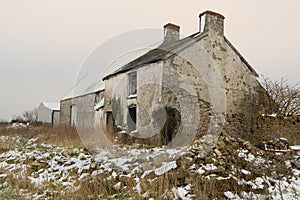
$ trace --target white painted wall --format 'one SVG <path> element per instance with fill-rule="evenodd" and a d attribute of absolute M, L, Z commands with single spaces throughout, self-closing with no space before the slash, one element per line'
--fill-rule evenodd
<path fill-rule="evenodd" d="M 159 61 L 158 63 L 154 63 L 125 73 L 119 74 L 116 76 L 112 77 L 106 81 L 105 92 L 105 100 L 109 105 L 105 107 L 105 112 L 112 110 L 111 105 L 109 101 L 114 98 L 120 99 L 121 114 L 122 116 L 120 121 L 116 120 L 116 125 L 124 126 L 122 127 L 127 128 L 127 124 L 128 106 L 132 104 L 137 104 L 137 130 L 140 126 L 144 126 L 148 123 L 141 122 L 141 119 L 146 120 L 147 122 L 151 120 L 149 115 L 154 108 L 157 102 L 160 100 L 161 94 L 162 77 L 163 63 Z M 128 74 L 134 71 L 138 72 L 137 73 L 137 98 L 129 99 L 128 96 Z M 149 102 L 150 98 L 153 101 Z M 147 101 L 144 100 L 147 99 Z"/>
<path fill-rule="evenodd" d="M 38 116 L 37 119 L 38 122 L 49 123 L 53 124 L 58 125 L 60 120 L 60 111 L 58 110 L 54 110 L 44 105 L 46 104 L 42 103 L 38 106 L 37 113 Z"/>
<path fill-rule="evenodd" d="M 37 121 L 39 122 L 48 123 L 52 123 L 52 110 L 51 110 L 48 108 L 44 106 L 45 105 L 41 103 L 39 106 L 37 111 L 38 117 Z"/>

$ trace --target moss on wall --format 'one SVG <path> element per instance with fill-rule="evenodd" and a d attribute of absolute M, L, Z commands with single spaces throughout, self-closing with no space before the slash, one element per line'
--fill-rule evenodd
<path fill-rule="evenodd" d="M 121 105 L 121 101 L 119 97 L 114 96 L 111 101 L 112 111 L 113 116 L 115 123 L 115 125 L 124 127 L 124 120 L 123 116 L 124 116 L 123 110 Z"/>

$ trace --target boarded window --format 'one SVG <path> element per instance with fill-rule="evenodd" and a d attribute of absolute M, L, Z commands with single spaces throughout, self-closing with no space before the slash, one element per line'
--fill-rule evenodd
<path fill-rule="evenodd" d="M 127 121 L 128 127 L 128 131 L 131 132 L 135 130 L 136 130 L 136 106 L 132 106 L 128 108 L 128 114 Z"/>
<path fill-rule="evenodd" d="M 135 95 L 137 92 L 137 73 L 135 72 L 131 72 L 133 73 L 128 74 L 129 82 L 129 95 Z"/>
<path fill-rule="evenodd" d="M 75 105 L 71 105 L 70 114 L 71 114 L 70 117 L 70 125 L 72 126 L 76 126 L 77 122 L 77 106 Z"/>

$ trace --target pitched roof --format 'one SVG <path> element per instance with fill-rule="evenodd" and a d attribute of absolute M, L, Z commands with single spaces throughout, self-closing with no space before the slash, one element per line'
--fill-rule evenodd
<path fill-rule="evenodd" d="M 62 101 L 69 99 L 70 99 L 86 95 L 97 92 L 105 90 L 105 85 L 103 81 L 101 80 L 93 82 L 88 88 L 87 88 L 82 91 L 82 89 L 78 89 L 75 87 L 70 90 L 61 100 Z"/>
<path fill-rule="evenodd" d="M 60 109 L 60 103 L 45 102 L 40 103 L 42 104 L 46 107 L 51 110 L 55 110 L 59 111 Z"/>
<path fill-rule="evenodd" d="M 105 84 L 102 78 L 112 73 L 126 64 L 131 61 L 139 57 L 144 54 L 145 54 L 146 50 L 142 49 L 144 50 L 139 50 L 134 52 L 130 52 L 133 54 L 127 54 L 123 56 L 123 55 L 117 58 L 119 59 L 114 60 L 113 62 L 109 63 L 107 67 L 100 67 L 99 70 L 98 74 L 93 71 L 92 72 L 88 71 L 82 78 L 77 80 L 77 81 L 71 89 L 65 94 L 61 100 L 62 101 L 69 100 L 75 98 L 80 97 L 91 94 L 97 92 L 105 90 Z M 88 75 L 93 74 L 92 78 Z M 94 68 L 92 68 L 88 68 L 88 70 L 90 70 Z M 96 75 L 96 79 L 94 75 Z M 105 71 L 100 71 L 103 70 Z"/>
<path fill-rule="evenodd" d="M 181 51 L 189 46 L 194 43 L 202 39 L 208 35 L 204 32 L 200 33 L 201 32 L 197 32 L 187 37 L 173 43 L 166 45 L 163 43 L 158 47 L 154 49 L 149 51 L 145 54 L 130 62 L 112 73 L 104 77 L 103 80 L 109 79 L 111 77 L 115 75 L 129 71 L 143 66 L 152 63 L 165 59 L 170 56 Z M 240 58 L 241 60 L 255 76 L 259 76 L 257 72 L 254 69 L 240 53 L 224 35 L 224 37 L 225 41 Z"/>
<path fill-rule="evenodd" d="M 117 74 L 129 71 L 130 70 L 143 66 L 147 64 L 153 63 L 157 61 L 162 60 L 169 56 L 179 52 L 180 51 L 184 49 L 193 43 L 207 36 L 207 34 L 197 32 L 183 39 L 177 41 L 173 43 L 165 45 L 163 42 L 159 47 L 149 51 L 145 54 L 130 62 L 112 73 L 104 77 L 103 80 L 105 80 Z"/>

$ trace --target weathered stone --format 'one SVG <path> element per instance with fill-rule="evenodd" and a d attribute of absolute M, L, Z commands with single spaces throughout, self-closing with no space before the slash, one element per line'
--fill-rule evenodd
<path fill-rule="evenodd" d="M 55 179 L 57 180 L 61 178 L 62 177 L 61 174 L 57 173 L 56 175 L 55 173 Z"/>
<path fill-rule="evenodd" d="M 214 150 L 214 151 L 217 156 L 217 157 L 221 157 L 222 155 L 222 153 L 217 149 Z"/>
<path fill-rule="evenodd" d="M 133 166 L 131 165 L 130 164 L 127 168 L 123 169 L 122 173 L 126 175 L 131 173 L 133 169 Z"/>
<path fill-rule="evenodd" d="M 237 138 L 237 142 L 241 145 L 246 141 L 240 138 Z"/>
<path fill-rule="evenodd" d="M 40 175 L 36 172 L 33 172 L 32 174 L 33 178 L 38 178 L 39 176 Z"/>
<path fill-rule="evenodd" d="M 197 140 L 195 140 L 194 143 L 196 145 L 201 145 L 203 142 L 203 140 L 201 139 Z"/>
<path fill-rule="evenodd" d="M 231 141 L 228 137 L 225 137 L 225 141 L 228 143 L 232 142 Z"/>
<path fill-rule="evenodd" d="M 153 164 L 156 168 L 157 167 L 161 166 L 162 162 L 167 162 L 169 159 L 169 155 L 168 153 L 164 153 L 162 154 L 157 156 L 153 158 Z"/>
<path fill-rule="evenodd" d="M 141 164 L 140 167 L 143 171 L 144 172 L 152 169 L 153 168 L 149 162 L 145 162 Z"/>
<path fill-rule="evenodd" d="M 293 165 L 298 169 L 300 169 L 300 161 L 296 160 L 294 160 L 290 163 Z"/>
<path fill-rule="evenodd" d="M 218 166 L 216 170 L 214 170 L 214 173 L 219 174 L 217 175 L 223 176 L 225 172 L 225 168 L 222 166 Z"/>
<path fill-rule="evenodd" d="M 196 154 L 190 151 L 188 151 L 185 153 L 185 157 L 192 157 Z"/>
<path fill-rule="evenodd" d="M 42 163 L 34 161 L 30 163 L 31 167 L 40 169 L 41 168 L 45 168 L 47 165 L 47 163 Z"/>
<path fill-rule="evenodd" d="M 239 143 L 234 141 L 233 143 L 232 141 L 232 146 L 234 149 L 238 149 L 239 145 Z"/>
<path fill-rule="evenodd" d="M 66 177 L 68 176 L 64 177 L 60 180 L 63 182 L 67 182 L 68 181 L 68 177 Z"/>
<path fill-rule="evenodd" d="M 218 149 L 223 150 L 221 149 L 225 149 L 225 145 L 226 146 L 224 142 L 221 140 L 219 140 L 217 144 L 218 145 Z"/>
<path fill-rule="evenodd" d="M 147 160 L 147 154 L 139 154 L 137 158 L 138 162 L 141 163 L 148 161 Z"/>
<path fill-rule="evenodd" d="M 92 162 L 89 167 L 91 171 L 92 170 L 97 170 L 98 168 L 98 164 L 94 162 Z"/>
<path fill-rule="evenodd" d="M 15 159 L 10 159 L 5 161 L 7 162 L 5 163 L 11 164 L 15 163 Z"/>
<path fill-rule="evenodd" d="M 249 141 L 245 141 L 243 144 L 243 147 L 247 149 L 247 150 L 251 150 L 252 148 L 252 146 Z"/>
<path fill-rule="evenodd" d="M 216 135 L 208 134 L 209 135 L 205 135 L 203 138 L 203 143 L 209 146 L 213 146 L 217 143 L 218 137 Z"/>
<path fill-rule="evenodd" d="M 211 157 L 206 157 L 205 159 L 205 163 L 208 164 L 214 164 L 215 163 L 215 159 Z"/>
<path fill-rule="evenodd" d="M 193 158 L 189 157 L 185 157 L 184 160 L 188 163 L 192 163 L 193 162 Z"/>

